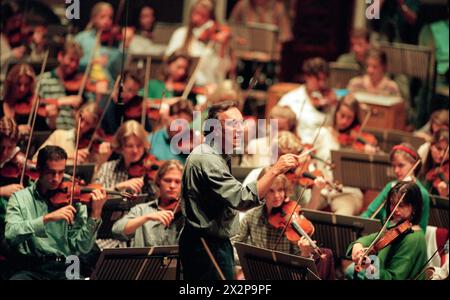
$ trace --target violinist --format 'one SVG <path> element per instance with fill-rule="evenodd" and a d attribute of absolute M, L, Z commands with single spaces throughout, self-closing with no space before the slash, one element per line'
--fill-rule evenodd
<path fill-rule="evenodd" d="M 19 159 L 20 149 L 17 145 L 19 138 L 19 134 L 17 126 L 13 120 L 7 117 L 0 118 L 0 253 L 5 252 L 5 248 L 3 244 L 6 209 L 8 204 L 8 200 L 12 194 L 24 188 L 19 182 L 19 181 L 16 175 L 15 178 L 10 178 L 9 174 L 4 174 L 6 168 L 11 167 L 20 170 L 22 162 Z"/>
<path fill-rule="evenodd" d="M 146 3 L 142 5 L 137 14 L 135 19 L 136 21 L 135 29 L 135 33 L 132 38 L 129 45 L 128 51 L 132 54 L 138 54 L 159 55 L 163 52 L 162 45 L 157 44 L 153 42 L 153 32 L 155 27 L 156 21 L 156 13 L 154 8 L 150 5 Z"/>
<path fill-rule="evenodd" d="M 51 199 L 52 193 L 57 190 L 62 182 L 66 164 L 67 155 L 62 148 L 54 146 L 47 146 L 39 151 L 37 165 L 39 172 L 39 178 L 33 185 L 13 194 L 9 200 L 6 216 L 6 228 L 5 233 L 6 241 L 16 252 L 15 273 L 10 279 L 66 279 L 66 257 L 73 255 L 80 255 L 88 253 L 92 249 L 101 220 L 101 214 L 103 206 L 107 198 L 104 190 L 94 190 L 91 194 L 91 211 L 89 215 L 86 205 L 79 203 L 58 208 L 53 205 Z"/>
<path fill-rule="evenodd" d="M 449 145 L 449 133 L 448 129 L 443 129 L 437 131 L 434 135 L 431 143 L 426 143 L 419 148 L 419 153 L 425 162 L 420 177 L 425 183 L 425 187 L 433 194 L 445 197 L 449 197 L 449 187 L 448 183 L 449 173 L 449 153 L 448 149 Z"/>
<path fill-rule="evenodd" d="M 413 170 L 412 169 L 420 158 L 414 147 L 407 143 L 403 143 L 393 147 L 390 154 L 390 160 L 396 180 L 388 183 L 386 185 L 378 195 L 361 215 L 361 217 L 370 218 L 383 204 L 390 191 L 395 184 L 400 181 L 414 181 L 418 187 L 421 194 L 421 198 L 423 202 L 419 224 L 424 232 L 426 231 L 426 227 L 428 224 L 430 205 L 429 193 L 420 180 L 416 179 L 416 175 L 418 175 L 421 167 L 420 164 Z M 383 208 L 373 217 L 382 221 L 387 218 L 387 211 L 385 207 L 381 207 Z"/>
<path fill-rule="evenodd" d="M 77 95 L 81 85 L 81 80 L 82 74 L 78 72 L 79 62 L 83 55 L 83 51 L 78 43 L 77 43 L 72 40 L 67 40 L 57 55 L 58 66 L 51 71 L 44 73 L 41 80 L 41 86 L 39 94 L 42 99 L 57 99 L 59 111 L 56 121 L 56 129 L 70 129 L 75 127 L 75 116 L 74 109 L 78 108 L 84 99 L 80 99 Z"/>
<path fill-rule="evenodd" d="M 114 134 L 119 128 L 123 113 L 123 121 L 134 120 L 141 122 L 141 119 L 143 106 L 142 102 L 144 101 L 143 97 L 138 95 L 139 91 L 142 87 L 143 83 L 142 77 L 135 71 L 131 70 L 124 72 L 123 90 L 121 95 L 121 99 L 123 104 L 123 112 L 122 111 L 118 104 L 118 95 L 115 93 L 113 100 L 108 107 L 105 117 L 102 121 L 102 127 L 107 134 Z M 153 131 L 149 118 L 146 118 L 146 122 L 144 128 L 149 132 Z"/>
<path fill-rule="evenodd" d="M 337 105 L 336 94 L 327 86 L 327 82 L 329 75 L 329 67 L 327 62 L 321 58 L 312 58 L 307 60 L 303 64 L 303 72 L 305 83 L 298 88 L 288 93 L 281 98 L 278 105 L 290 107 L 296 114 L 298 122 L 297 133 L 301 138 L 302 142 L 311 144 L 315 135 L 317 129 L 321 126 L 325 119 L 331 120 L 333 108 Z"/>
<path fill-rule="evenodd" d="M 292 31 L 288 12 L 287 12 L 283 3 L 278 1 L 270 0 L 239 0 L 233 8 L 229 20 L 231 23 L 242 24 L 252 24 L 256 23 L 277 25 L 279 32 L 276 48 L 277 52 L 281 52 L 283 43 L 291 41 L 294 37 Z"/>
<path fill-rule="evenodd" d="M 90 76 L 90 80 L 95 83 L 100 82 L 107 82 L 111 84 L 113 80 L 117 75 L 120 69 L 121 55 L 121 51 L 116 47 L 105 45 L 100 45 L 99 48 L 95 47 L 97 41 L 96 37 L 98 31 L 106 32 L 113 27 L 113 22 L 114 10 L 112 5 L 106 2 L 98 2 L 93 7 L 91 11 L 90 20 L 86 27 L 86 29 L 75 36 L 75 41 L 80 44 L 80 45 L 83 50 L 83 55 L 80 61 L 80 69 L 82 70 L 86 69 L 92 55 L 92 52 L 97 48 L 97 52 L 94 55 L 94 59 L 92 63 L 92 68 Z"/>
<path fill-rule="evenodd" d="M 34 90 L 36 82 L 36 76 L 31 66 L 24 64 L 17 64 L 11 68 L 7 75 L 4 87 L 3 109 L 5 116 L 14 119 L 19 126 L 20 133 L 28 133 L 30 124 L 28 124 L 29 117 L 32 112 L 34 94 Z M 43 109 L 42 113 L 38 113 L 36 117 L 35 130 L 40 131 L 46 131 L 55 128 L 58 114 L 58 106 L 54 103 L 45 104 L 43 101 Z"/>
<path fill-rule="evenodd" d="M 403 194 L 406 193 L 398 207 L 394 212 L 392 219 L 385 234 L 381 236 L 379 243 L 375 243 L 373 250 L 368 253 L 370 255 L 376 255 L 379 261 L 379 270 L 376 269 L 376 264 L 370 264 L 363 265 L 363 269 L 359 272 L 355 278 L 354 264 L 350 265 L 345 272 L 348 278 L 363 279 L 400 280 L 415 279 L 421 272 L 427 259 L 427 252 L 425 235 L 420 225 L 422 217 L 423 207 L 424 202 L 422 198 L 419 186 L 409 180 L 408 182 L 399 182 L 389 191 L 385 208 L 387 213 L 390 215 L 397 203 L 401 199 Z M 370 235 L 362 237 L 349 246 L 347 253 L 352 259 L 355 264 L 359 264 L 362 260 L 367 261 L 363 256 L 366 249 L 373 241 L 377 234 L 375 233 Z M 399 229 L 397 234 L 393 232 L 394 228 Z M 405 227 L 404 231 L 398 228 Z"/>
<path fill-rule="evenodd" d="M 105 137 L 100 130 L 96 133 L 92 132 L 95 130 L 99 117 L 98 109 L 95 103 L 87 103 L 80 107 L 76 114 L 76 119 L 77 123 L 81 118 L 80 131 L 80 142 L 78 152 L 76 150 L 76 129 L 74 128 L 65 130 L 61 129 L 55 130 L 41 146 L 40 149 L 41 149 L 48 145 L 58 146 L 64 149 L 68 156 L 67 161 L 69 164 L 73 164 L 76 152 L 78 155 L 77 162 L 82 164 L 83 163 L 94 162 L 99 165 L 108 160 L 108 159 L 112 152 L 110 142 L 104 141 Z M 97 148 L 88 149 L 88 144 L 91 139 L 94 139 Z M 33 158 L 34 162 L 37 158 L 37 153 Z"/>
<path fill-rule="evenodd" d="M 433 138 L 434 133 L 441 129 L 449 129 L 449 114 L 447 109 L 443 109 L 441 110 L 434 111 L 431 115 L 430 119 L 423 127 L 418 130 L 414 132 L 414 135 L 424 138 L 429 143 Z M 420 152 L 420 148 L 418 151 Z"/>
<path fill-rule="evenodd" d="M 273 161 L 272 156 L 272 144 L 276 142 L 275 137 L 277 133 L 272 131 L 271 127 L 267 125 L 266 136 L 260 137 L 250 140 L 247 146 L 246 152 L 243 157 L 241 164 L 244 167 L 254 167 L 269 166 Z M 290 107 L 276 105 L 271 110 L 269 114 L 269 120 L 272 121 L 277 122 L 277 132 L 288 131 L 296 135 L 297 119 L 295 114 Z"/>
<path fill-rule="evenodd" d="M 321 201 L 321 192 L 326 186 L 325 178 L 322 175 L 313 180 L 311 184 L 306 191 L 302 192 L 305 187 L 300 185 L 299 180 L 301 176 L 296 174 L 296 171 L 304 168 L 307 171 L 311 171 L 309 167 L 314 168 L 314 165 L 308 163 L 308 157 L 304 157 L 298 167 L 298 168 L 289 170 L 285 174 L 293 188 L 293 195 L 287 195 L 297 197 L 302 194 L 300 201 L 301 204 L 307 206 L 311 203 L 316 203 Z M 272 155 L 276 154 L 276 156 L 271 158 L 276 160 L 280 157 L 286 154 L 301 154 L 300 150 L 303 146 L 299 137 L 289 131 L 279 131 L 275 140 L 271 146 L 271 150 L 276 146 L 277 148 Z M 257 179 L 263 170 L 263 167 L 253 169 L 249 174 L 248 174 L 243 183 L 245 185 Z"/>
<path fill-rule="evenodd" d="M 178 51 L 172 54 L 165 60 L 163 65 L 162 70 L 159 75 L 160 79 L 151 79 L 148 84 L 148 95 L 150 99 L 162 99 L 164 93 L 165 93 L 164 98 L 169 99 L 175 97 L 175 93 L 182 93 L 184 88 L 186 85 L 187 76 L 191 61 L 189 56 L 182 52 Z"/>
<path fill-rule="evenodd" d="M 347 87 L 350 92 L 365 92 L 375 94 L 394 96 L 401 96 L 400 89 L 396 82 L 388 78 L 386 74 L 387 66 L 387 57 L 385 52 L 376 48 L 372 48 L 367 52 L 365 61 L 366 63 L 366 74 L 355 78 L 351 79 Z"/>
<path fill-rule="evenodd" d="M 112 147 L 119 155 L 118 159 L 109 161 L 102 164 L 96 175 L 96 181 L 106 188 L 110 189 L 114 189 L 118 191 L 124 191 L 129 190 L 135 193 L 140 193 L 144 185 L 143 177 L 130 178 L 129 168 L 133 163 L 137 163 L 144 157 L 150 146 L 147 140 L 147 133 L 141 124 L 133 120 L 129 120 L 120 126 L 112 141 Z"/>
<path fill-rule="evenodd" d="M 127 240 L 132 239 L 131 247 L 146 247 L 170 245 L 177 245 L 180 232 L 184 222 L 183 216 L 180 213 L 178 204 L 181 190 L 181 180 L 183 168 L 179 161 L 171 160 L 165 162 L 158 171 L 155 182 L 159 190 L 159 195 L 157 200 L 147 203 L 140 204 L 135 206 L 123 217 L 115 223 L 112 229 L 113 234 L 118 236 Z"/>
<path fill-rule="evenodd" d="M 193 107 L 191 101 L 182 99 L 170 106 L 169 117 L 169 124 L 165 127 L 149 135 L 147 140 L 152 146 L 150 152 L 153 155 L 159 160 L 167 160 L 174 159 L 184 164 L 189 153 L 183 153 L 181 148 L 172 141 L 176 135 L 180 136 L 181 133 L 189 130 L 189 125 L 193 120 Z"/>
<path fill-rule="evenodd" d="M 240 222 L 240 229 L 238 234 L 232 238 L 232 242 L 243 242 L 258 247 L 273 250 L 279 251 L 304 257 L 315 259 L 317 266 L 320 279 L 334 280 L 334 270 L 333 255 L 330 249 L 321 249 L 326 255 L 326 259 L 320 259 L 309 243 L 304 237 L 300 237 L 296 243 L 289 240 L 284 236 L 277 242 L 283 230 L 277 228 L 270 224 L 269 219 L 273 212 L 282 207 L 284 203 L 290 201 L 288 196 L 291 192 L 292 187 L 288 179 L 283 175 L 279 175 L 274 180 L 270 188 L 265 197 L 265 204 L 254 208 L 246 212 L 243 218 Z M 263 176 L 267 170 L 267 168 L 260 173 L 259 178 Z"/>
<path fill-rule="evenodd" d="M 190 12 L 188 25 L 177 29 L 173 34 L 164 55 L 168 56 L 176 51 L 181 50 L 187 53 L 192 57 L 205 57 L 200 66 L 196 78 L 196 83 L 201 86 L 212 83 L 218 83 L 225 78 L 226 74 L 230 71 L 231 66 L 229 53 L 226 50 L 229 44 L 231 35 L 230 31 L 225 27 L 218 24 L 214 12 L 215 7 L 212 0 L 197 0 L 192 6 Z M 214 44 L 211 49 L 207 46 L 211 40 Z"/>
<path fill-rule="evenodd" d="M 1 17 L 0 48 L 0 70 L 6 70 L 11 61 L 22 59 L 26 53 L 26 45 L 22 43 L 24 36 L 24 32 L 22 32 L 23 27 L 23 15 L 20 10 L 20 9 L 16 3 L 12 1 L 2 3 L 0 11 L 1 11 Z"/>

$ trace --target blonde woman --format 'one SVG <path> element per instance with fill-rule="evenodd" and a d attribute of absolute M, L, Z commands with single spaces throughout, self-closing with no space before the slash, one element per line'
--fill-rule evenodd
<path fill-rule="evenodd" d="M 135 163 L 142 159 L 147 152 L 150 146 L 147 140 L 147 133 L 141 124 L 133 120 L 129 120 L 121 125 L 113 139 L 112 144 L 113 149 L 119 154 L 119 158 L 105 163 L 100 167 L 95 180 L 100 183 L 106 188 L 112 188 L 121 191 L 126 189 L 131 190 L 135 193 L 140 193 L 144 185 L 144 181 L 142 177 L 134 178 L 130 178 L 128 171 L 128 169 L 132 163 Z"/>

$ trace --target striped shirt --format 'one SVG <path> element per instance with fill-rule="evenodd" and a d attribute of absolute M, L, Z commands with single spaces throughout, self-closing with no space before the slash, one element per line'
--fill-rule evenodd
<path fill-rule="evenodd" d="M 45 72 L 42 77 L 40 90 L 39 94 L 41 98 L 46 99 L 58 99 L 62 97 L 67 96 L 66 90 L 64 84 L 60 78 L 56 75 L 56 69 L 49 72 Z M 59 111 L 58 116 L 56 122 L 56 129 L 70 129 L 75 127 L 75 111 L 71 106 L 65 105 L 63 106 L 59 106 Z"/>
<path fill-rule="evenodd" d="M 125 181 L 129 179 L 129 175 L 126 168 L 124 162 L 122 158 L 116 160 L 105 162 L 100 168 L 97 174 L 96 178 L 96 182 L 102 184 L 105 188 L 109 189 L 114 188 L 116 184 Z"/>

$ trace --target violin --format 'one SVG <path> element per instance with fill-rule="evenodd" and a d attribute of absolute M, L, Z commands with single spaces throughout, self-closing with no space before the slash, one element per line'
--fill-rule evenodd
<path fill-rule="evenodd" d="M 153 155 L 149 154 L 144 154 L 137 162 L 131 163 L 127 170 L 130 178 L 133 178 L 146 176 L 150 180 L 155 181 L 156 174 L 160 167 L 164 162 L 162 161 L 158 161 Z"/>
<path fill-rule="evenodd" d="M 82 86 L 83 78 L 84 75 L 80 73 L 76 73 L 76 74 L 66 79 L 63 79 L 63 83 L 67 94 L 70 95 L 76 95 Z M 96 91 L 96 84 L 89 81 L 86 84 L 85 91 L 95 93 Z"/>
<path fill-rule="evenodd" d="M 314 182 L 317 177 L 323 177 L 324 179 L 324 174 L 319 170 L 317 169 L 311 172 L 302 172 L 299 177 L 298 180 L 298 184 L 302 186 L 307 188 L 311 188 L 314 186 Z M 330 180 L 325 180 L 325 182 L 329 188 L 330 188 L 337 191 L 338 192 L 342 193 L 343 186 L 340 184 L 333 182 L 328 181 Z"/>
<path fill-rule="evenodd" d="M 122 31 L 120 26 L 116 25 L 106 30 L 101 31 L 100 40 L 101 45 L 105 46 L 114 47 L 118 47 L 120 43 L 123 39 L 123 36 Z"/>
<path fill-rule="evenodd" d="M 374 135 L 369 133 L 361 132 L 359 126 L 347 132 L 339 133 L 338 137 L 338 141 L 341 146 L 350 146 L 356 151 L 360 152 L 364 152 L 365 145 L 370 145 L 376 147 L 378 142 Z"/>
<path fill-rule="evenodd" d="M 24 115 L 29 116 L 32 112 L 32 106 L 31 99 L 27 101 L 20 101 L 15 103 L 14 108 L 15 113 L 19 115 Z M 47 117 L 47 112 L 45 108 L 46 105 L 54 105 L 58 106 L 58 99 L 49 98 L 47 99 L 41 99 L 39 102 L 39 106 L 37 110 L 37 115 L 44 118 Z"/>
<path fill-rule="evenodd" d="M 231 31 L 230 27 L 220 24 L 217 22 L 213 22 L 212 25 L 203 31 L 198 38 L 201 42 L 207 43 L 210 41 L 221 42 L 220 39 L 220 35 L 224 35 L 227 41 L 231 36 Z"/>
<path fill-rule="evenodd" d="M 310 98 L 311 102 L 316 109 L 320 111 L 326 111 L 331 107 L 335 105 L 337 101 L 336 96 L 333 90 L 328 88 L 324 89 L 322 89 L 317 91 L 313 91 L 310 96 Z"/>
<path fill-rule="evenodd" d="M 25 162 L 25 155 L 21 152 L 17 152 L 9 161 L 5 163 L 3 167 L 0 170 L 0 177 L 3 184 L 10 184 L 17 183 L 22 171 L 23 165 L 24 160 Z M 29 182 L 29 180 L 35 181 L 39 176 L 36 166 L 28 162 L 26 167 L 25 174 Z"/>
<path fill-rule="evenodd" d="M 315 242 L 310 239 L 313 234 L 315 229 L 312 223 L 307 219 L 303 216 L 300 205 L 299 205 L 294 201 L 288 201 L 283 203 L 280 207 L 273 208 L 269 216 L 269 223 L 273 226 L 278 229 L 285 229 L 284 232 L 285 237 L 290 241 L 297 244 L 302 236 L 306 238 L 309 241 L 315 252 L 321 256 L 323 255 L 320 249 Z"/>
<path fill-rule="evenodd" d="M 181 96 L 182 92 L 183 93 L 187 86 L 187 83 L 181 82 L 175 82 L 171 84 L 175 96 Z M 206 88 L 204 87 L 199 86 L 195 86 L 191 89 L 191 93 L 198 95 L 206 95 Z"/>
<path fill-rule="evenodd" d="M 448 187 L 449 183 L 449 164 L 447 160 L 447 163 L 446 163 L 441 166 L 439 166 L 428 171 L 425 176 L 426 182 L 430 183 L 430 185 L 438 191 L 438 187 L 443 181 Z M 446 195 L 441 195 L 443 196 L 447 196 L 448 194 Z"/>
<path fill-rule="evenodd" d="M 56 207 L 62 207 L 70 204 L 71 192 L 73 187 L 73 183 L 69 181 L 63 181 L 56 190 L 52 191 L 52 194 L 50 198 L 51 203 Z M 89 205 L 91 202 L 91 194 L 93 190 L 98 189 L 103 189 L 102 185 L 96 184 L 83 185 L 76 183 L 74 189 L 73 203 L 79 202 L 83 204 Z M 121 192 L 110 190 L 106 190 L 107 194 L 114 195 L 118 195 L 127 198 L 133 198 L 133 195 L 126 192 Z"/>
<path fill-rule="evenodd" d="M 163 204 L 160 201 L 160 204 L 158 205 L 160 209 L 165 210 L 169 210 L 173 212 L 175 214 L 181 211 L 181 209 L 179 203 L 180 199 L 170 199 L 168 202 Z"/>
<path fill-rule="evenodd" d="M 112 138 L 108 136 L 104 133 L 103 129 L 99 128 L 96 132 L 95 129 L 92 129 L 80 136 L 79 144 L 79 148 L 82 149 L 90 147 L 92 147 L 88 150 L 91 150 L 97 154 L 99 150 L 99 146 L 104 142 L 111 142 Z"/>
<path fill-rule="evenodd" d="M 364 255 L 372 255 L 377 253 L 384 248 L 391 244 L 401 236 L 408 233 L 412 231 L 412 225 L 410 221 L 407 220 L 400 223 L 386 231 L 376 242 L 373 246 L 368 249 L 369 251 Z M 365 257 L 362 257 L 359 263 L 355 265 L 355 272 L 359 272 L 364 268 Z"/>

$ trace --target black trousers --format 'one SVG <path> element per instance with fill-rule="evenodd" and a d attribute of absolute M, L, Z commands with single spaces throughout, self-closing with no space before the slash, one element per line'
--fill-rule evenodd
<path fill-rule="evenodd" d="M 218 272 L 207 253 L 200 238 L 201 236 L 191 229 L 187 229 L 186 225 L 181 234 L 179 242 L 179 252 L 183 270 L 183 280 L 220 280 L 221 278 Z M 211 237 L 204 237 L 204 239 L 223 274 L 226 280 L 234 280 L 234 263 L 233 248 L 229 239 L 227 238 L 224 239 Z"/>

